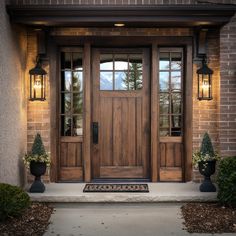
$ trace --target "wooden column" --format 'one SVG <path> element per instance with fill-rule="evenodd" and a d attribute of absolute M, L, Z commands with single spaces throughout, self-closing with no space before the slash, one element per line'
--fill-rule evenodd
<path fill-rule="evenodd" d="M 49 72 L 50 94 L 50 130 L 51 128 L 50 135 L 50 141 L 51 157 L 50 176 L 50 180 L 51 182 L 55 182 L 57 181 L 58 169 L 58 120 L 58 97 L 58 84 L 57 80 L 58 76 L 57 55 L 57 48 L 55 43 L 53 40 L 49 40 L 48 45 L 49 68 Z M 46 94 L 47 98 L 48 100 L 48 94 L 47 96 Z"/>
<path fill-rule="evenodd" d="M 151 178 L 152 182 L 157 182 L 158 178 L 158 160 L 157 162 L 158 154 L 158 123 L 159 125 L 158 118 L 158 108 L 159 110 L 158 101 L 158 93 L 157 68 L 158 64 L 157 59 L 157 46 L 154 42 L 154 44 L 152 44 L 152 60 L 151 81 Z"/>
<path fill-rule="evenodd" d="M 192 81 L 192 72 L 193 74 L 192 67 L 193 63 L 192 62 L 192 47 L 190 43 L 188 43 L 186 47 L 187 52 L 186 53 L 186 57 L 185 66 L 186 70 L 185 93 L 185 109 L 184 107 L 185 112 L 184 131 L 184 140 L 185 146 L 184 144 L 185 162 L 185 181 L 191 181 L 192 179 L 192 137 L 193 139 L 192 132 L 192 112 L 193 108 L 192 99 L 193 94 L 192 89 L 193 86 Z"/>
<path fill-rule="evenodd" d="M 91 180 L 91 83 L 92 85 L 91 76 L 91 47 L 90 43 L 85 43 L 84 50 L 84 140 L 83 144 L 84 174 L 84 178 L 85 182 L 90 182 Z"/>

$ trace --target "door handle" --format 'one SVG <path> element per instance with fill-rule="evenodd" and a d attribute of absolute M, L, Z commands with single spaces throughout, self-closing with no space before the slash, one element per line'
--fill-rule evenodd
<path fill-rule="evenodd" d="M 98 144 L 98 140 L 99 130 L 98 122 L 94 122 L 92 123 L 93 137 L 93 142 L 94 144 Z"/>

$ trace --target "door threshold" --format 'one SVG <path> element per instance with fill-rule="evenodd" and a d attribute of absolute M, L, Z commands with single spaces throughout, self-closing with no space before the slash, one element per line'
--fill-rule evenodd
<path fill-rule="evenodd" d="M 100 179 L 94 179 L 90 182 L 95 183 L 121 183 L 122 181 L 122 183 L 139 182 L 137 183 L 142 182 L 151 182 L 151 180 L 149 179 L 104 179 L 98 178 Z"/>

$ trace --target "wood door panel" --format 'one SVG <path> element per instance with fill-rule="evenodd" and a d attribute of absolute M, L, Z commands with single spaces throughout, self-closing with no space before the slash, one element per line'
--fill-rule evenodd
<path fill-rule="evenodd" d="M 123 167 L 117 166 L 108 166 L 106 167 L 101 167 L 100 172 L 100 177 L 103 178 L 140 178 L 140 176 L 143 176 L 143 167 L 134 166 L 136 167 L 128 166 Z"/>
<path fill-rule="evenodd" d="M 149 69 L 145 67 L 149 67 L 149 53 L 147 49 L 143 49 L 140 54 L 142 58 L 142 79 L 142 89 L 116 90 L 114 86 L 108 91 L 100 90 L 100 54 L 102 50 L 98 49 L 93 49 L 93 122 L 98 122 L 99 126 L 99 139 L 98 144 L 93 144 L 92 168 L 93 174 L 93 178 L 148 178 L 150 174 L 148 168 L 149 168 L 150 148 L 150 104 Z M 115 74 L 113 70 L 113 75 Z"/>
<path fill-rule="evenodd" d="M 159 148 L 160 150 L 160 181 L 182 181 L 183 175 L 183 170 L 182 166 L 183 160 L 182 161 L 183 153 L 183 144 L 181 143 L 176 143 L 172 141 L 171 142 L 172 137 L 169 137 L 169 142 L 165 142 L 165 143 L 160 142 Z"/>
<path fill-rule="evenodd" d="M 79 143 L 75 142 L 70 142 L 70 139 L 66 140 L 66 137 L 63 138 L 65 142 L 61 142 L 60 149 L 60 163 L 59 176 L 61 181 L 81 181 L 83 178 L 83 170 L 82 165 L 83 167 L 82 158 L 82 142 Z"/>

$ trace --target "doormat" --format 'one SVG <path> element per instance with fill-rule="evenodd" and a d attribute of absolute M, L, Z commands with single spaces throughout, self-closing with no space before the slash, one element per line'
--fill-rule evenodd
<path fill-rule="evenodd" d="M 86 184 L 83 190 L 83 192 L 141 192 L 145 193 L 149 192 L 148 184 Z"/>

